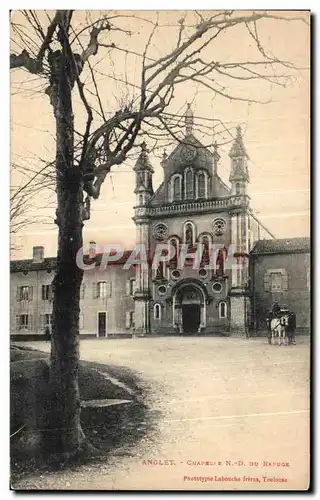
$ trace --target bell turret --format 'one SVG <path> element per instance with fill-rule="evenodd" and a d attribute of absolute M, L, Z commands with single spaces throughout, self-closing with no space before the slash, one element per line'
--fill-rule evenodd
<path fill-rule="evenodd" d="M 242 132 L 240 125 L 237 128 L 237 134 L 235 139 L 230 150 L 229 154 L 231 161 L 231 168 L 229 180 L 231 184 L 231 195 L 247 195 L 247 186 L 249 182 L 249 176 L 248 167 L 247 163 L 249 158 L 243 142 Z"/>
<path fill-rule="evenodd" d="M 193 132 L 194 119 L 194 115 L 190 105 L 189 102 L 187 105 L 187 109 L 185 115 L 185 124 L 186 136 L 191 135 Z"/>
<path fill-rule="evenodd" d="M 147 204 L 153 194 L 152 176 L 154 172 L 154 170 L 149 159 L 147 152 L 147 147 L 145 142 L 143 142 L 140 147 L 141 147 L 141 152 L 139 156 L 133 169 L 136 174 L 136 186 L 134 192 L 136 195 L 136 206 L 142 206 Z"/>

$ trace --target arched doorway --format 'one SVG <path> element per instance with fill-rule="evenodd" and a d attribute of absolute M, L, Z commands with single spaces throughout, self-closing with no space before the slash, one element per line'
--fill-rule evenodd
<path fill-rule="evenodd" d="M 186 284 L 177 290 L 174 302 L 174 306 L 179 317 L 179 322 L 182 328 L 182 333 L 190 335 L 198 333 L 200 325 L 204 325 L 203 317 L 205 316 L 205 302 L 203 292 L 200 287 L 193 284 Z"/>

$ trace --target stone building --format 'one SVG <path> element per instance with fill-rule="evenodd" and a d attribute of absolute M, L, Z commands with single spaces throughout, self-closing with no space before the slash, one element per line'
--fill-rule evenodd
<path fill-rule="evenodd" d="M 193 269 L 194 265 L 185 265 L 180 270 L 176 258 L 159 269 L 152 269 L 148 266 L 138 266 L 136 271 L 135 314 L 135 325 L 137 333 L 146 335 L 150 331 L 168 334 L 178 327 L 184 333 L 201 331 L 210 334 L 215 332 L 244 331 L 249 320 L 250 312 L 249 252 L 255 240 L 274 237 L 252 213 L 248 191 L 249 178 L 248 155 L 244 145 L 240 127 L 230 150 L 229 187 L 224 183 L 219 175 L 219 153 L 216 145 L 212 153 L 200 143 L 193 133 L 193 112 L 188 108 L 185 118 L 186 135 L 169 156 L 164 156 L 162 164 L 165 179 L 153 194 L 152 181 L 152 168 L 146 152 L 142 151 L 135 167 L 136 177 L 136 202 L 134 219 L 137 229 L 137 244 L 148 245 L 148 252 L 152 255 L 159 242 L 170 242 L 179 252 L 182 245 L 187 245 L 189 255 L 195 256 L 197 245 L 202 244 L 205 251 L 199 269 Z M 213 247 L 217 253 L 216 269 L 206 269 Z M 233 251 L 230 257 L 230 247 Z"/>
<path fill-rule="evenodd" d="M 134 291 L 134 269 L 123 270 L 123 265 L 127 257 L 125 253 L 122 259 L 103 270 L 100 268 L 101 255 L 96 256 L 88 262 L 95 262 L 93 268 L 85 271 L 80 294 L 80 334 L 84 336 L 105 337 L 112 335 L 131 336 L 134 324 L 134 314 L 135 304 L 133 299 Z M 51 327 L 52 313 L 52 291 L 51 284 L 56 264 L 56 258 L 44 258 L 44 247 L 33 247 L 33 258 L 11 262 L 11 295 L 10 299 L 11 319 L 11 337 L 20 339 L 21 335 L 30 338 L 38 338 L 39 334 L 44 334 L 46 327 Z"/>
<path fill-rule="evenodd" d="M 254 292 L 252 296 L 252 306 L 254 322 L 252 326 L 256 330 L 263 329 L 267 310 L 271 309 L 272 304 L 277 300 L 279 304 L 295 312 L 297 317 L 297 330 L 304 331 L 309 331 L 310 327 L 310 242 L 309 238 L 294 238 L 288 239 L 263 240 L 256 242 L 251 252 L 251 267 L 252 285 Z"/>
<path fill-rule="evenodd" d="M 248 188 L 250 177 L 247 154 L 240 127 L 230 150 L 229 179 L 230 185 L 226 185 L 219 176 L 220 158 L 217 145 L 210 151 L 200 143 L 193 133 L 193 115 L 189 106 L 185 116 L 185 136 L 168 157 L 164 155 L 162 162 L 163 181 L 157 190 L 153 190 L 153 168 L 144 145 L 134 168 L 136 180 L 135 187 L 136 200 L 133 219 L 136 226 L 136 248 L 133 252 L 127 251 L 118 260 L 108 264 L 105 270 L 101 269 L 101 255 L 89 254 L 93 267 L 85 271 L 81 294 L 80 334 L 100 337 L 163 334 L 230 334 L 263 328 L 264 317 L 275 297 L 297 312 L 298 325 L 309 325 L 310 308 L 309 299 L 309 263 L 310 244 L 308 238 L 276 240 L 252 212 Z M 34 247 L 32 260 L 11 261 L 11 334 L 20 338 L 22 334 L 39 336 L 51 322 L 52 300 L 51 283 L 56 261 L 52 258 L 44 258 L 44 247 Z M 159 245 L 169 244 L 174 250 L 173 256 L 154 265 Z M 130 256 L 136 256 L 142 248 L 148 258 L 133 266 L 123 266 Z"/>

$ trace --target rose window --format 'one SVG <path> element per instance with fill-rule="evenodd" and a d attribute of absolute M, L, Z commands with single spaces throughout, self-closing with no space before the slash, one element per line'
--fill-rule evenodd
<path fill-rule="evenodd" d="M 190 146 L 184 146 L 182 149 L 181 154 L 184 160 L 188 162 L 190 162 L 196 157 L 197 153 L 196 149 L 194 147 Z"/>
<path fill-rule="evenodd" d="M 221 236 L 226 230 L 226 222 L 224 219 L 218 218 L 220 219 L 215 219 L 212 224 L 214 231 L 215 235 L 217 236 Z"/>
<path fill-rule="evenodd" d="M 161 241 L 165 239 L 168 230 L 166 225 L 162 223 L 158 223 L 154 228 L 154 238 Z"/>

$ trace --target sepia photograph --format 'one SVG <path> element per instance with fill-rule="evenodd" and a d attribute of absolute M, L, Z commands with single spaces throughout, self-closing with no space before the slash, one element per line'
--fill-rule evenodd
<path fill-rule="evenodd" d="M 14 491 L 184 491 L 306 491 L 310 489 L 311 293 L 310 157 L 311 11 L 305 10 L 73 10 L 10 10 L 10 333 L 10 489 Z"/>

